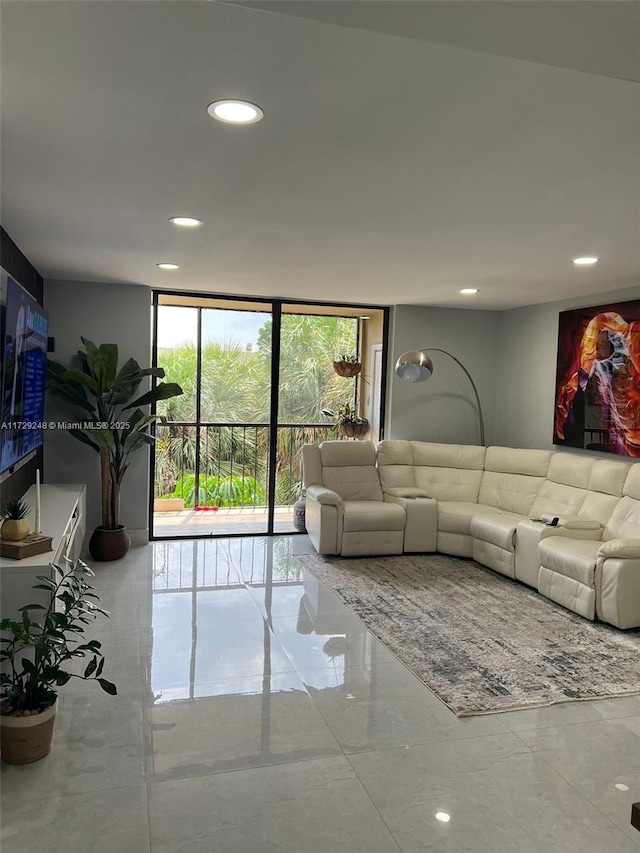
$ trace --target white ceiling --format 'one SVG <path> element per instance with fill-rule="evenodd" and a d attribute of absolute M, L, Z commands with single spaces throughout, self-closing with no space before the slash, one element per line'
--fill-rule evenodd
<path fill-rule="evenodd" d="M 5 2 L 1 6 L 2 225 L 44 276 L 238 294 L 385 304 L 409 303 L 500 309 L 637 286 L 640 294 L 640 106 L 638 30 L 640 3 L 613 0 L 540 2 L 336 0 L 230 4 L 184 0 L 105 2 Z M 266 112 L 261 123 L 238 128 L 210 120 L 205 110 L 210 101 L 227 96 L 256 101 Z M 196 232 L 179 231 L 167 222 L 171 215 L 193 215 L 206 221 Z M 578 269 L 569 262 L 578 254 L 598 254 L 603 260 L 595 268 Z M 167 260 L 181 264 L 179 272 L 163 273 L 154 264 Z M 460 297 L 460 287 L 480 287 L 477 297 Z"/>

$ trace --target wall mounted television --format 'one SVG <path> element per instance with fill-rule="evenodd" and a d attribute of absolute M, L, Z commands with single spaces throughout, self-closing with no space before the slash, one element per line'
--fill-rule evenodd
<path fill-rule="evenodd" d="M 43 432 L 44 404 L 48 326 L 48 314 L 29 293 L 4 271 L 0 271 L 2 284 L 2 315 L 0 320 L 2 353 L 0 456 L 0 474 L 8 471 L 43 444 Z"/>

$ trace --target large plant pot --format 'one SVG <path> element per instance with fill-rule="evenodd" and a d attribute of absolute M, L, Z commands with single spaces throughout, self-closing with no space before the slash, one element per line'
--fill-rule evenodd
<path fill-rule="evenodd" d="M 40 760 L 50 752 L 57 708 L 57 702 L 41 713 L 34 715 L 17 717 L 0 715 L 0 750 L 2 759 L 6 762 L 12 764 L 27 764 Z"/>
<path fill-rule="evenodd" d="M 111 561 L 119 559 L 125 556 L 130 547 L 130 539 L 125 527 L 121 525 L 116 528 L 105 528 L 99 525 L 94 531 L 89 542 L 89 550 L 94 560 L 99 561 Z"/>
<path fill-rule="evenodd" d="M 306 532 L 306 497 L 300 497 L 293 505 L 293 525 L 295 530 L 302 533 Z"/>
<path fill-rule="evenodd" d="M 28 522 L 25 518 L 21 519 L 10 519 L 6 518 L 0 527 L 0 535 L 2 539 L 9 541 L 21 541 L 29 534 L 29 527 Z"/>

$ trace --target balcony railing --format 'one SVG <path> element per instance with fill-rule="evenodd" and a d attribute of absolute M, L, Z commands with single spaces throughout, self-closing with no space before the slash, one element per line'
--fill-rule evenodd
<path fill-rule="evenodd" d="M 270 425 L 265 423 L 202 423 L 198 429 L 193 422 L 170 422 L 156 426 L 154 499 L 171 497 L 183 500 L 185 510 L 208 506 L 229 507 L 268 507 Z M 287 424 L 277 425 L 275 488 L 274 502 L 276 506 L 290 506 L 300 497 L 302 489 L 302 445 L 309 443 L 318 443 L 332 436 L 334 427 L 330 424 Z"/>

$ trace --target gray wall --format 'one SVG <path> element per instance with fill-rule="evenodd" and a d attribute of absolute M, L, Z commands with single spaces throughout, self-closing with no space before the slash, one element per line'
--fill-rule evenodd
<path fill-rule="evenodd" d="M 640 298 L 640 285 L 633 288 L 502 312 L 499 322 L 499 336 L 500 344 L 497 380 L 495 422 L 495 443 L 508 446 L 552 449 L 558 319 L 560 311 L 586 306 L 601 305 Z"/>
<path fill-rule="evenodd" d="M 494 420 L 497 364 L 499 352 L 499 328 L 500 316 L 498 312 L 438 308 L 404 305 L 395 307 L 391 315 L 390 356 L 388 365 L 386 438 L 402 438 L 450 443 L 479 443 L 479 423 L 475 398 L 470 382 L 460 367 L 451 359 L 440 353 L 430 353 L 434 366 L 434 374 L 427 382 L 415 384 L 400 380 L 394 373 L 395 360 L 405 351 L 428 346 L 445 349 L 461 361 L 472 376 L 478 389 L 484 415 L 487 443 L 494 443 Z"/>
<path fill-rule="evenodd" d="M 81 335 L 97 343 L 118 343 L 121 365 L 128 357 L 134 357 L 143 368 L 151 366 L 151 293 L 148 287 L 75 281 L 46 280 L 44 287 L 44 305 L 50 315 L 50 335 L 56 339 L 56 352 L 50 357 L 67 365 L 82 345 Z M 46 432 L 44 446 L 44 469 L 48 483 L 87 483 L 87 529 L 91 530 L 101 522 L 99 457 L 94 451 L 62 432 Z M 148 527 L 149 453 L 146 447 L 135 455 L 123 482 L 121 505 L 121 520 L 130 530 L 144 530 Z M 48 420 L 70 420 L 70 408 L 48 398 L 46 414 Z"/>

